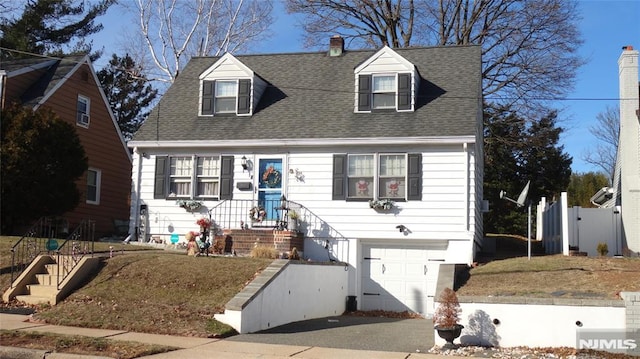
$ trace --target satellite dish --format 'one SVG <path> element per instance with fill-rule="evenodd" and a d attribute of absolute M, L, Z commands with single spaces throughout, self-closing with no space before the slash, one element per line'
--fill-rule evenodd
<path fill-rule="evenodd" d="M 505 199 L 516 204 L 519 207 L 523 207 L 525 204 L 526 199 L 528 192 L 530 184 L 529 180 L 526 185 L 519 195 L 517 201 L 510 198 L 506 196 L 506 192 L 502 190 L 500 191 L 499 195 L 500 199 Z"/>
<path fill-rule="evenodd" d="M 526 197 L 528 193 L 530 182 L 529 180 L 526 185 L 518 197 L 517 202 L 518 206 L 522 207 L 525 203 Z"/>

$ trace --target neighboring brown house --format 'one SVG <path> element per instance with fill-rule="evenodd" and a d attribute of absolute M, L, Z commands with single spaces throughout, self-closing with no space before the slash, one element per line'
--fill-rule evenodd
<path fill-rule="evenodd" d="M 96 238 L 112 234 L 116 231 L 113 220 L 120 220 L 129 218 L 129 198 L 131 187 L 131 156 L 88 57 L 84 56 L 70 56 L 62 59 L 31 59 L 0 62 L 0 103 L 2 107 L 17 102 L 36 110 L 41 107 L 48 107 L 66 122 L 74 124 L 89 161 L 89 169 L 76 184 L 81 192 L 81 201 L 74 210 L 63 215 L 68 221 L 70 231 L 84 219 L 95 220 Z"/>

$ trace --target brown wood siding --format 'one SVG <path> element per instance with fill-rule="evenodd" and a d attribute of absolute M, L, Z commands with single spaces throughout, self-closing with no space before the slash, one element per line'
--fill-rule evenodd
<path fill-rule="evenodd" d="M 29 87 L 45 73 L 45 70 L 39 69 L 22 74 L 17 76 L 11 77 L 6 79 L 5 88 L 5 101 L 4 105 L 7 106 L 14 102 L 20 102 L 20 98 Z"/>
<path fill-rule="evenodd" d="M 79 223 L 82 219 L 89 218 L 96 221 L 96 239 L 114 232 L 114 219 L 129 219 L 129 202 L 131 187 L 131 163 L 107 109 L 88 66 L 83 64 L 42 106 L 48 106 L 57 113 L 59 117 L 75 126 L 89 160 L 89 167 L 94 168 L 101 171 L 100 199 L 98 205 L 86 204 L 86 173 L 77 183 L 78 187 L 82 194 L 82 198 L 77 208 L 73 211 L 64 215 L 73 224 Z M 90 98 L 90 123 L 88 128 L 81 127 L 76 125 L 76 109 L 78 94 Z M 83 80 L 82 72 L 89 73 L 87 81 Z"/>

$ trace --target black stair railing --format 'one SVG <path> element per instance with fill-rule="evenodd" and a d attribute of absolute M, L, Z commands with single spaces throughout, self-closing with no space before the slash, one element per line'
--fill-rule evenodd
<path fill-rule="evenodd" d="M 56 273 L 57 279 L 57 286 L 59 290 L 61 284 L 78 264 L 83 257 L 88 256 L 93 256 L 95 247 L 95 221 L 91 220 L 84 220 L 76 227 L 74 231 L 56 250 L 57 256 L 56 261 L 57 269 Z"/>
<path fill-rule="evenodd" d="M 221 202 L 209 210 L 209 215 L 212 222 L 212 229 L 215 234 L 222 229 L 269 229 L 284 230 L 289 229 L 289 213 L 294 210 L 298 214 L 299 232 L 304 234 L 306 238 L 325 248 L 330 260 L 337 258 L 346 258 L 347 253 L 336 253 L 336 251 L 347 251 L 349 246 L 336 246 L 337 243 L 347 241 L 346 237 L 327 222 L 303 205 L 296 202 L 282 199 L 280 200 L 266 200 L 262 201 L 248 200 L 228 200 Z"/>
<path fill-rule="evenodd" d="M 68 220 L 58 217 L 41 217 L 31 227 L 12 247 L 11 284 L 12 289 L 14 282 L 37 256 L 43 253 L 51 253 L 57 249 L 57 238 L 68 235 Z"/>

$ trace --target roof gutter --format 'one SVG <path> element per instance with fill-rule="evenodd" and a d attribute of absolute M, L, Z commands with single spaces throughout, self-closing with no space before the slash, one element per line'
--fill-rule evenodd
<path fill-rule="evenodd" d="M 388 138 L 383 137 L 369 138 L 324 138 L 302 139 L 257 139 L 235 140 L 177 141 L 128 141 L 128 147 L 151 148 L 181 148 L 204 147 L 214 148 L 235 147 L 267 147 L 274 146 L 297 147 L 309 147 L 347 145 L 421 145 L 430 144 L 461 145 L 475 143 L 475 136 L 466 136 L 446 137 L 448 136 L 418 137 Z"/>

